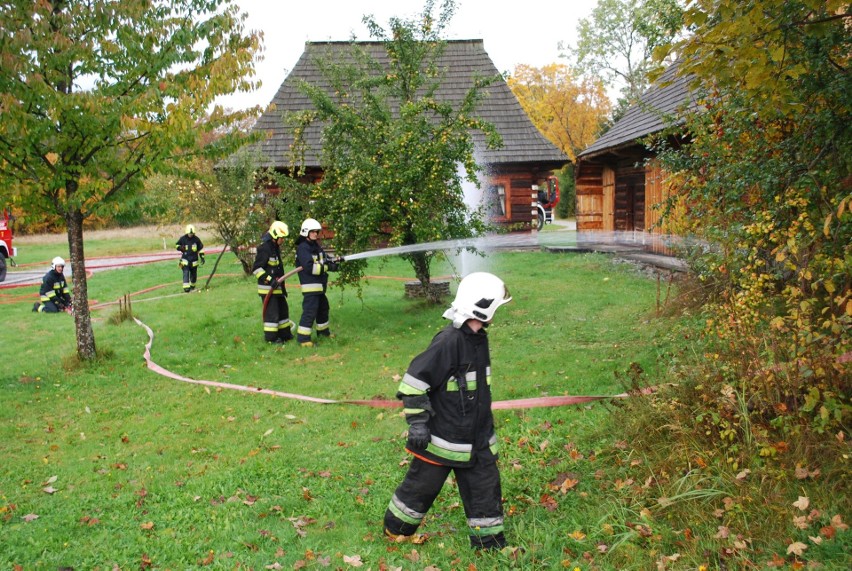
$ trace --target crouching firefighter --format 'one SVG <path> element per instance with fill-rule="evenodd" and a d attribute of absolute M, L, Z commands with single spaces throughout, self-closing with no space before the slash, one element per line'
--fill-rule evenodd
<path fill-rule="evenodd" d="M 65 262 L 63 258 L 57 256 L 52 259 L 51 268 L 43 277 L 41 286 L 39 292 L 40 298 L 40 302 L 36 302 L 33 307 L 33 312 L 46 313 L 56 313 L 70 311 L 72 308 L 70 291 L 64 275 L 64 270 Z"/>
<path fill-rule="evenodd" d="M 279 221 L 274 221 L 267 232 L 263 235 L 261 243 L 257 248 L 255 260 L 253 266 L 253 273 L 257 279 L 257 290 L 264 308 L 263 313 L 263 322 L 264 338 L 268 343 L 281 344 L 293 338 L 292 329 L 294 324 L 289 317 L 289 308 L 286 296 L 286 288 L 282 280 L 284 273 L 280 249 L 285 237 L 289 234 L 287 224 Z"/>
<path fill-rule="evenodd" d="M 202 266 L 205 261 L 204 247 L 202 242 L 195 233 L 195 227 L 191 224 L 186 226 L 184 235 L 180 237 L 176 244 L 176 249 L 182 253 L 179 263 L 183 276 L 183 289 L 186 294 L 196 289 L 196 285 L 199 262 Z"/>
<path fill-rule="evenodd" d="M 301 346 L 309 347 L 313 344 L 311 340 L 312 328 L 315 321 L 317 336 L 331 336 L 329 321 L 330 304 L 326 295 L 328 281 L 328 271 L 339 271 L 339 263 L 344 258 L 333 259 L 325 253 L 319 241 L 319 236 L 322 226 L 316 219 L 308 218 L 303 221 L 296 243 L 296 266 L 303 269 L 298 273 L 303 296 L 302 313 L 297 330 L 297 340 Z"/>
<path fill-rule="evenodd" d="M 427 349 L 412 360 L 399 386 L 397 397 L 402 400 L 409 429 L 406 450 L 413 455 L 407 474 L 393 495 L 384 517 L 384 533 L 391 538 L 400 541 L 414 534 L 439 493 L 450 472 L 454 473 L 468 523 L 471 547 L 501 549 L 505 544 L 501 485 L 497 462 L 496 438 L 492 413 L 490 355 L 486 328 L 491 322 L 497 308 L 511 300 L 503 281 L 490 273 L 478 272 L 467 276 L 460 282 L 454 302 L 442 316 L 452 322 L 436 335 Z"/>

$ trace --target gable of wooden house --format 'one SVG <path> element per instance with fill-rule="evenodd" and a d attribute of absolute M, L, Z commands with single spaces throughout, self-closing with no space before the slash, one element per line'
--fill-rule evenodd
<path fill-rule="evenodd" d="M 696 96 L 690 88 L 691 77 L 678 76 L 676 63 L 669 66 L 651 88 L 602 136 L 578 155 L 575 169 L 577 226 L 578 231 L 588 230 L 667 233 L 667 228 L 660 224 L 661 210 L 659 206 L 670 196 L 664 181 L 664 174 L 654 159 L 656 155 L 644 142 L 645 138 L 674 125 L 682 124 L 684 116 L 697 108 Z M 669 139 L 672 144 L 681 144 L 686 137 L 680 136 Z"/>
<path fill-rule="evenodd" d="M 472 133 L 477 145 L 477 163 L 485 169 L 481 176 L 482 192 L 490 202 L 494 222 L 528 228 L 536 217 L 532 185 L 543 184 L 548 175 L 568 162 L 569 158 L 543 136 L 533 124 L 506 83 L 501 78 L 484 89 L 484 97 L 477 110 L 477 115 L 494 126 L 503 139 L 503 146 L 498 149 L 486 149 L 481 133 Z M 263 166 L 290 173 L 293 162 L 293 130 L 285 124 L 284 117 L 289 113 L 313 109 L 312 103 L 298 88 L 302 81 L 330 90 L 329 84 L 321 72 L 320 63 L 324 61 L 344 61 L 351 56 L 352 47 L 366 51 L 373 60 L 386 66 L 389 61 L 384 42 L 306 42 L 304 51 L 293 69 L 280 86 L 269 107 L 258 120 L 253 129 L 262 132 L 265 138 L 258 145 L 263 157 Z M 499 76 L 498 71 L 485 50 L 483 40 L 449 40 L 437 65 L 445 72 L 435 97 L 442 101 L 458 104 L 478 78 Z M 300 160 L 305 169 L 305 181 L 316 182 L 322 178 L 321 151 L 322 126 L 313 124 L 304 134 L 305 146 Z"/>

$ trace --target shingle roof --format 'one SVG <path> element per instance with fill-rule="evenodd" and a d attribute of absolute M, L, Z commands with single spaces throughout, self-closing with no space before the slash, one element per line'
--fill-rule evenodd
<path fill-rule="evenodd" d="M 261 116 L 253 129 L 267 132 L 267 139 L 259 144 L 267 162 L 263 166 L 289 167 L 292 136 L 281 118 L 288 112 L 313 109 L 311 102 L 298 88 L 300 81 L 304 80 L 314 85 L 327 85 L 317 64 L 317 60 L 339 61 L 350 52 L 352 42 L 306 42 L 304 51 L 294 68 L 285 79 L 271 102 L 275 105 Z M 504 146 L 500 149 L 480 151 L 479 162 L 489 165 L 512 163 L 567 163 L 569 158 L 543 136 L 532 123 L 505 82 L 501 78 L 485 89 L 486 96 L 479 106 L 478 113 L 481 118 L 494 126 L 503 138 Z M 442 100 L 458 101 L 467 93 L 476 78 L 497 76 L 498 72 L 485 50 L 482 40 L 449 40 L 438 64 L 447 71 L 436 96 Z M 321 130 L 320 126 L 313 126 L 304 134 L 309 147 L 305 153 L 305 166 L 318 167 Z M 357 46 L 366 50 L 375 61 L 382 63 L 387 62 L 387 53 L 382 42 L 354 42 Z M 475 140 L 481 139 L 478 133 L 474 133 Z"/>
<path fill-rule="evenodd" d="M 641 96 L 640 102 L 630 107 L 624 115 L 602 136 L 579 154 L 577 158 L 586 158 L 633 142 L 643 137 L 662 130 L 668 127 L 672 118 L 681 117 L 684 111 L 690 111 L 697 106 L 695 95 L 689 87 L 691 76 L 677 76 L 677 61 L 667 68 L 654 84 Z"/>

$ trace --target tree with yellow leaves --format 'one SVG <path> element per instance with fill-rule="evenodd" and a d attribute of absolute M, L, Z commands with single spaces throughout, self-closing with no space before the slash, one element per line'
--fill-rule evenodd
<path fill-rule="evenodd" d="M 611 110 L 611 105 L 601 82 L 582 77 L 567 66 L 560 64 L 551 64 L 539 69 L 523 64 L 516 67 L 514 72 L 507 80 L 508 85 L 533 123 L 545 137 L 572 159 L 597 138 L 604 123 Z"/>

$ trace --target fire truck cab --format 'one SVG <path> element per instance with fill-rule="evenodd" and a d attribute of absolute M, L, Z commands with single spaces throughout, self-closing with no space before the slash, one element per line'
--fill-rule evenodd
<path fill-rule="evenodd" d="M 0 282 L 5 280 L 7 272 L 7 263 L 13 266 L 15 265 L 13 257 L 17 255 L 17 250 L 13 245 L 13 235 L 11 227 L 11 223 L 14 219 L 8 209 L 3 209 L 0 213 Z"/>

